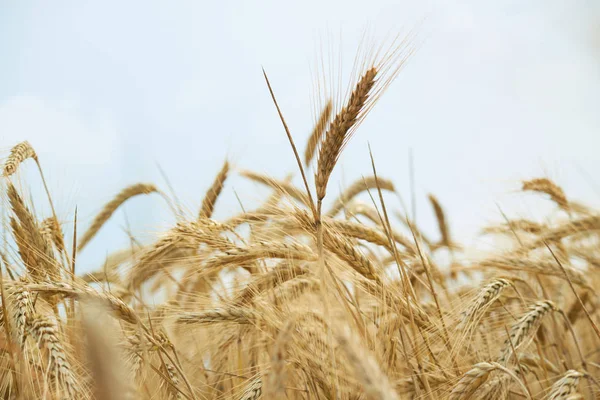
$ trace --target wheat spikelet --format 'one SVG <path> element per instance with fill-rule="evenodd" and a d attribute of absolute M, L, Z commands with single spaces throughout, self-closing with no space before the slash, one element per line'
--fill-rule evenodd
<path fill-rule="evenodd" d="M 506 363 L 512 354 L 513 348 L 516 350 L 525 345 L 530 341 L 542 322 L 543 317 L 549 312 L 556 310 L 556 306 L 549 300 L 545 300 L 543 301 L 539 301 L 530 307 L 530 311 L 524 314 L 511 328 L 509 334 L 509 338 L 505 341 L 504 346 L 498 359 L 498 362 L 502 364 Z"/>
<path fill-rule="evenodd" d="M 63 235 L 60 224 L 53 216 L 42 221 L 41 228 L 41 232 L 44 237 L 48 243 L 52 243 L 60 253 L 65 250 Z"/>
<path fill-rule="evenodd" d="M 209 245 L 215 245 L 220 248 L 229 248 L 230 246 L 225 239 L 222 238 L 211 229 L 206 229 L 207 226 L 201 221 L 189 223 L 181 223 L 179 224 L 155 243 L 147 248 L 130 270 L 128 279 L 130 288 L 137 288 L 144 282 L 154 276 L 157 272 L 178 261 L 184 260 L 188 258 L 187 251 L 196 249 L 203 242 Z"/>
<path fill-rule="evenodd" d="M 337 198 L 326 216 L 333 217 L 341 210 L 357 195 L 364 191 L 372 189 L 377 189 L 378 187 L 383 190 L 396 191 L 393 183 L 389 180 L 378 177 L 376 180 L 374 176 L 370 176 L 359 179 L 352 184 Z"/>
<path fill-rule="evenodd" d="M 179 237 L 192 243 L 196 246 L 200 244 L 205 244 L 211 248 L 223 251 L 226 251 L 235 248 L 234 244 L 226 238 L 221 236 L 221 234 L 224 228 L 211 220 L 205 219 L 200 221 L 186 222 L 181 222 L 176 225 L 171 234 L 174 236 Z"/>
<path fill-rule="evenodd" d="M 32 319 L 29 330 L 32 336 L 36 341 L 40 350 L 46 350 L 48 354 L 50 372 L 64 389 L 70 398 L 76 398 L 80 390 L 75 374 L 73 372 L 65 351 L 59 337 L 58 325 L 56 319 L 51 316 L 42 316 L 38 315 Z"/>
<path fill-rule="evenodd" d="M 287 281 L 278 286 L 271 291 L 264 293 L 260 300 L 268 301 L 268 304 L 285 304 L 299 297 L 308 290 L 317 288 L 319 283 L 317 279 L 310 277 L 305 278 L 303 277 L 297 277 Z"/>
<path fill-rule="evenodd" d="M 203 200 L 201 208 L 199 215 L 200 218 L 209 218 L 212 216 L 214 208 L 216 201 L 220 194 L 223 188 L 224 183 L 227 178 L 229 170 L 229 164 L 226 160 L 221 169 L 215 178 L 210 188 L 207 192 Z"/>
<path fill-rule="evenodd" d="M 564 374 L 562 378 L 555 382 L 552 387 L 548 396 L 548 400 L 565 400 L 571 395 L 576 393 L 580 379 L 585 375 L 580 372 L 573 370 L 569 370 Z"/>
<path fill-rule="evenodd" d="M 11 327 L 14 331 L 14 338 L 21 348 L 24 345 L 28 331 L 27 330 L 33 315 L 33 311 L 31 295 L 22 284 L 17 284 L 11 287 L 7 287 L 6 294 L 8 299 L 7 302 L 7 311 L 14 322 Z"/>
<path fill-rule="evenodd" d="M 522 365 L 511 370 L 507 369 L 496 363 L 490 363 L 498 368 L 497 369 L 504 374 L 489 380 L 474 392 L 474 398 L 479 399 L 506 399 L 513 382 L 517 381 L 522 388 L 525 385 L 518 379 L 521 375 L 521 370 L 525 373 L 529 372 L 526 366 Z"/>
<path fill-rule="evenodd" d="M 468 309 L 462 313 L 462 317 L 457 329 L 460 329 L 469 326 L 470 322 L 476 324 L 481 317 L 486 311 L 489 306 L 499 298 L 503 290 L 511 285 L 511 282 L 506 279 L 498 278 L 483 286 L 473 301 L 471 301 Z"/>
<path fill-rule="evenodd" d="M 434 210 L 438 224 L 438 228 L 440 232 L 441 236 L 440 245 L 447 247 L 451 247 L 451 241 L 449 229 L 446 220 L 445 214 L 437 198 L 433 194 L 429 194 L 428 198 Z"/>
<path fill-rule="evenodd" d="M 38 280 L 43 279 L 48 273 L 55 277 L 58 272 L 58 268 L 47 242 L 43 236 L 36 220 L 25 204 L 13 185 L 9 182 L 7 191 L 10 204 L 17 219 L 11 217 L 10 222 L 14 237 L 18 247 L 20 256 L 32 277 Z"/>
<path fill-rule="evenodd" d="M 449 400 L 468 400 L 476 390 L 488 379 L 490 372 L 494 371 L 497 368 L 492 363 L 482 362 L 476 364 L 461 377 L 450 393 Z"/>
<path fill-rule="evenodd" d="M 263 383 L 261 377 L 257 377 L 250 382 L 239 399 L 240 400 L 256 400 L 262 397 L 262 391 Z"/>
<path fill-rule="evenodd" d="M 177 389 L 179 383 L 179 379 L 177 375 L 176 370 L 172 364 L 168 363 L 164 363 L 164 369 L 170 381 L 171 385 L 168 385 L 169 398 L 177 400 L 182 399 L 181 393 Z"/>
<path fill-rule="evenodd" d="M 380 279 L 377 270 L 371 261 L 366 257 L 346 239 L 330 232 L 326 232 L 324 236 L 324 243 L 325 247 L 339 258 L 345 262 L 360 274 L 369 279 L 377 281 Z"/>
<path fill-rule="evenodd" d="M 306 166 L 308 166 L 313 158 L 316 150 L 320 142 L 330 120 L 332 111 L 332 106 L 333 104 L 331 100 L 328 100 L 326 104 L 323 108 L 319 117 L 308 140 L 305 151 L 304 156 L 304 161 Z"/>
<path fill-rule="evenodd" d="M 278 267 L 264 274 L 257 275 L 246 287 L 237 293 L 232 302 L 234 304 L 239 305 L 246 304 L 252 301 L 252 299 L 268 289 L 275 287 L 289 280 L 303 275 L 308 272 L 305 268 L 295 265 L 286 264 Z"/>
<path fill-rule="evenodd" d="M 375 267 L 367 257 L 366 257 L 345 238 L 329 230 L 325 230 L 323 237 L 323 243 L 325 247 L 339 258 L 344 261 L 359 273 L 369 279 L 375 280 L 379 279 L 378 274 Z M 302 211 L 297 211 L 294 215 L 302 228 L 314 231 L 314 224 L 307 213 Z"/>
<path fill-rule="evenodd" d="M 254 181 L 270 187 L 298 201 L 303 204 L 308 206 L 310 203 L 308 197 L 304 192 L 288 182 L 279 180 L 263 175 L 259 174 L 249 171 L 242 171 L 240 174 L 245 177 Z"/>
<path fill-rule="evenodd" d="M 35 151 L 27 140 L 16 145 L 12 148 L 9 156 L 6 161 L 4 165 L 3 172 L 6 177 L 13 175 L 16 171 L 21 163 L 29 158 L 35 159 L 36 163 L 38 159 Z"/>
<path fill-rule="evenodd" d="M 260 259 L 273 259 L 296 260 L 315 261 L 317 257 L 310 247 L 296 242 L 289 242 L 259 241 L 248 247 L 239 247 L 228 250 L 222 254 L 218 254 L 208 259 L 204 263 L 204 267 L 200 274 L 205 276 L 219 271 L 229 266 L 244 267 Z"/>
<path fill-rule="evenodd" d="M 533 191 L 548 194 L 552 200 L 561 208 L 568 210 L 569 208 L 569 204 L 563 190 L 553 182 L 546 178 L 538 178 L 523 182 L 522 191 Z"/>
<path fill-rule="evenodd" d="M 363 240 L 385 247 L 390 253 L 394 253 L 393 243 L 391 243 L 386 234 L 378 228 L 372 228 L 363 224 L 350 221 L 336 219 L 328 217 L 323 217 L 323 223 L 328 230 L 344 236 Z M 304 210 L 295 209 L 294 218 L 302 229 L 309 230 L 314 230 L 314 223 L 309 213 Z M 401 235 L 396 232 L 392 231 L 391 234 L 393 241 L 402 246 L 411 254 L 415 253 L 413 246 L 409 239 Z"/>
<path fill-rule="evenodd" d="M 350 221 L 338 220 L 325 220 L 325 226 L 330 230 L 340 234 L 351 238 L 364 240 L 377 245 L 385 247 L 390 253 L 394 253 L 393 245 L 385 234 L 377 229 L 368 227 L 368 226 Z M 399 243 L 404 245 L 409 243 Z"/>
<path fill-rule="evenodd" d="M 67 297 L 71 297 L 86 301 L 105 305 L 119 316 L 119 318 L 127 322 L 134 324 L 138 323 L 139 319 L 135 311 L 129 306 L 121 300 L 108 293 L 99 293 L 89 287 L 75 287 L 66 283 L 58 283 L 27 284 L 22 286 L 29 292 L 40 293 L 48 295 L 60 294 Z"/>
<path fill-rule="evenodd" d="M 360 119 L 363 108 L 367 102 L 370 92 L 375 84 L 375 80 L 378 70 L 374 67 L 366 71 L 364 75 L 360 78 L 345 107 L 340 110 L 330 125 L 326 132 L 321 146 L 319 151 L 317 172 L 315 178 L 317 193 L 317 199 L 321 200 L 325 197 L 328 180 L 343 148 L 352 135 L 355 124 Z"/>
<path fill-rule="evenodd" d="M 197 312 L 189 312 L 178 316 L 177 321 L 178 323 L 187 324 L 205 324 L 219 322 L 235 322 L 239 324 L 250 324 L 257 319 L 257 314 L 250 309 L 240 308 L 228 308 L 226 309 L 216 309 Z"/>
<path fill-rule="evenodd" d="M 78 241 L 78 251 L 81 251 L 97 233 L 100 229 L 118 208 L 119 206 L 132 197 L 143 194 L 148 194 L 158 192 L 158 189 L 152 184 L 142 183 L 138 183 L 124 189 L 105 205 L 99 214 L 94 219 L 91 225 Z"/>

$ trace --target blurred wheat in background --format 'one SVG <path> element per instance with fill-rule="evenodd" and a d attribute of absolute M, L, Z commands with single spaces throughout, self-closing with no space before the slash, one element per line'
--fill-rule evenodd
<path fill-rule="evenodd" d="M 1 268 L 0 392 L 5 399 L 500 399 L 592 399 L 600 397 L 600 338 L 599 321 L 600 213 L 570 196 L 546 177 L 522 181 L 522 188 L 552 203 L 555 210 L 544 223 L 507 217 L 502 224 L 487 227 L 483 233 L 498 243 L 497 249 L 477 258 L 466 256 L 469 250 L 455 238 L 441 201 L 432 193 L 428 199 L 440 230 L 434 237 L 423 233 L 410 211 L 389 206 L 385 197 L 396 192 L 393 180 L 378 175 L 376 156 L 372 156 L 372 168 L 336 197 L 332 195 L 330 177 L 343 150 L 373 106 L 401 70 L 413 51 L 408 40 L 379 52 L 368 48 L 357 60 L 351 82 L 318 101 L 321 106 L 304 151 L 299 150 L 277 101 L 277 84 L 265 78 L 279 119 L 294 151 L 302 184 L 276 179 L 258 171 L 236 170 L 225 160 L 205 196 L 192 213 L 184 212 L 171 192 L 149 183 L 134 184 L 117 193 L 89 224 L 78 223 L 75 209 L 68 222 L 57 219 L 49 191 L 45 198 L 29 199 L 19 172 L 35 165 L 42 174 L 43 161 L 27 141 L 14 146 L 4 163 L 2 180 L 4 216 Z M 138 202 L 140 196 L 161 196 L 176 217 L 177 223 L 148 244 L 130 233 L 130 246 L 110 250 L 93 272 L 78 271 L 77 257 L 122 204 Z M 219 220 L 212 218 L 230 174 L 238 174 L 269 188 L 271 193 L 260 206 Z M 50 204 L 51 215 L 37 215 L 36 204 Z M 368 201 L 356 200 L 366 193 Z"/>

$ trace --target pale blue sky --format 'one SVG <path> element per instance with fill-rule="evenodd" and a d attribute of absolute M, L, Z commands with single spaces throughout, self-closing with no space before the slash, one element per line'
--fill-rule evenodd
<path fill-rule="evenodd" d="M 407 153 L 412 147 L 415 157 L 419 222 L 435 234 L 433 219 L 424 194 L 435 192 L 447 210 L 455 235 L 469 241 L 483 224 L 497 218 L 496 202 L 514 215 L 534 214 L 538 206 L 515 193 L 519 180 L 541 175 L 553 178 L 572 196 L 597 204 L 600 195 L 579 170 L 595 175 L 600 168 L 600 4 L 595 0 L 383 1 L 276 1 L 146 1 L 58 2 L 0 0 L 0 146 L 4 157 L 12 145 L 27 138 L 40 155 L 61 219 L 70 220 L 76 204 L 80 213 L 79 229 L 83 229 L 103 204 L 127 184 L 149 180 L 165 187 L 155 164 L 160 162 L 186 207 L 194 213 L 225 156 L 237 167 L 267 173 L 279 178 L 298 170 L 263 81 L 261 65 L 266 69 L 298 145 L 302 148 L 312 124 L 311 73 L 321 42 L 333 42 L 350 64 L 364 27 L 370 28 L 375 43 L 406 27 L 418 26 L 419 49 L 353 138 L 331 180 L 331 197 L 337 194 L 341 186 L 371 172 L 366 143 L 371 143 L 380 174 L 393 179 L 405 198 L 409 198 Z M 136 234 L 156 233 L 173 221 L 167 208 L 159 198 L 134 199 L 125 209 Z M 83 267 L 91 266 L 105 253 L 128 243 L 123 231 L 123 212 L 119 212 L 80 257 Z M 249 205 L 266 193 L 236 177 L 229 182 L 217 209 L 217 217 L 240 211 L 233 190 Z M 36 194 L 41 187 L 35 175 L 27 172 L 28 183 Z M 46 204 L 39 204 L 38 212 L 47 214 Z"/>

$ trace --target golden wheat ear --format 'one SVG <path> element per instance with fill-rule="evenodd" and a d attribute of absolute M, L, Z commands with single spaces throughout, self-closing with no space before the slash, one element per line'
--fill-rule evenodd
<path fill-rule="evenodd" d="M 327 183 L 344 146 L 353 134 L 355 124 L 360 120 L 361 114 L 366 107 L 370 93 L 375 84 L 375 80 L 377 75 L 377 69 L 373 66 L 361 77 L 350 97 L 348 102 L 337 114 L 326 132 L 319 152 L 317 170 L 315 178 L 317 191 L 317 199 L 322 200 L 326 194 Z"/>
<path fill-rule="evenodd" d="M 216 201 L 220 194 L 223 189 L 226 178 L 227 179 L 230 167 L 228 161 L 225 161 L 221 169 L 215 178 L 211 186 L 204 197 L 199 215 L 200 218 L 209 218 L 213 215 L 214 208 Z"/>
<path fill-rule="evenodd" d="M 522 189 L 524 191 L 531 191 L 546 194 L 561 208 L 565 210 L 569 210 L 569 203 L 566 196 L 564 192 L 560 187 L 550 180 L 546 178 L 537 178 L 523 182 Z"/>
<path fill-rule="evenodd" d="M 326 216 L 333 217 L 336 215 L 356 196 L 362 192 L 372 189 L 377 189 L 379 184 L 379 188 L 393 192 L 395 188 L 392 181 L 382 178 L 375 179 L 374 176 L 364 177 L 357 180 L 353 183 L 334 201 L 333 205 Z"/>
<path fill-rule="evenodd" d="M 333 104 L 331 100 L 328 100 L 319 117 L 307 142 L 307 143 L 304 155 L 304 161 L 306 166 L 308 166 L 312 160 L 326 130 L 330 120 L 333 107 Z"/>
<path fill-rule="evenodd" d="M 306 160 L 308 157 L 308 152 L 316 141 L 318 149 L 317 166 L 315 173 L 315 182 L 317 194 L 317 201 L 322 201 L 325 196 L 329 179 L 343 149 L 366 116 L 397 75 L 413 52 L 413 48 L 409 45 L 410 37 L 398 44 L 394 41 L 386 50 L 382 48 L 368 51 L 362 55 L 360 50 L 356 57 L 352 75 L 356 78 L 351 85 L 352 89 L 346 96 L 344 100 L 339 101 L 343 96 L 335 94 L 333 108 L 335 115 L 331 121 L 327 123 L 328 118 L 321 113 L 307 146 Z M 318 83 L 317 87 L 324 87 L 328 85 Z M 317 133 L 325 125 L 324 133 Z M 338 87 L 339 93 L 342 93 L 343 89 Z M 327 102 L 323 111 L 327 111 Z M 317 138 L 322 135 L 322 140 Z M 330 77 L 333 81 L 336 77 Z"/>
<path fill-rule="evenodd" d="M 5 163 L 3 168 L 3 172 L 4 176 L 8 177 L 14 174 L 17 170 L 19 166 L 23 162 L 28 159 L 38 160 L 37 154 L 29 142 L 25 141 L 14 146 L 11 150 L 10 154 Z"/>
<path fill-rule="evenodd" d="M 138 183 L 124 189 L 105 205 L 101 212 L 96 216 L 88 229 L 79 240 L 79 242 L 77 250 L 80 251 L 93 239 L 103 225 L 124 202 L 133 197 L 138 195 L 158 192 L 158 189 L 152 184 L 142 183 Z"/>

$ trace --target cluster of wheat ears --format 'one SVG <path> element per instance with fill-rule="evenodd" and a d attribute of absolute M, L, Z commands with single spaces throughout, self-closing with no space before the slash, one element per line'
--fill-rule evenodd
<path fill-rule="evenodd" d="M 1 254 L 0 394 L 6 399 L 388 399 L 591 399 L 600 397 L 600 332 L 598 328 L 600 275 L 595 275 L 600 263 L 600 213 L 567 198 L 561 188 L 544 177 L 524 182 L 522 189 L 550 198 L 557 210 L 546 223 L 509 219 L 484 231 L 506 244 L 501 252 L 471 261 L 459 256 L 465 251 L 451 236 L 442 207 L 434 196 L 428 197 L 439 224 L 439 241 L 428 238 L 405 212 L 389 212 L 383 193 L 396 191 L 391 181 L 378 177 L 374 161 L 371 171 L 344 190 L 337 199 L 326 199 L 329 178 L 345 144 L 411 52 L 401 46 L 372 62 L 363 62 L 346 96 L 324 101 L 303 155 L 299 155 L 267 78 L 267 85 L 297 161 L 302 180 L 300 185 L 244 170 L 241 174 L 273 191 L 261 206 L 220 221 L 210 218 L 231 170 L 225 161 L 195 216 L 177 215 L 177 224 L 151 243 L 142 244 L 132 236 L 130 245 L 98 261 L 98 270 L 88 274 L 77 271 L 77 256 L 123 203 L 140 195 L 165 194 L 152 184 L 137 184 L 126 188 L 104 206 L 86 230 L 64 229 L 46 189 L 52 215 L 38 219 L 17 181 L 20 169 L 36 164 L 42 174 L 39 157 L 27 141 L 13 147 L 3 166 L 6 244 Z M 450 255 L 443 264 L 435 254 L 442 251 Z"/>

